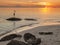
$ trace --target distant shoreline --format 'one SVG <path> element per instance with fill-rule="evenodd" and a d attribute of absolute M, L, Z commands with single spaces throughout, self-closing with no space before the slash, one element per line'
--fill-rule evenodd
<path fill-rule="evenodd" d="M 45 6 L 0 6 L 0 7 L 5 8 L 45 8 Z"/>

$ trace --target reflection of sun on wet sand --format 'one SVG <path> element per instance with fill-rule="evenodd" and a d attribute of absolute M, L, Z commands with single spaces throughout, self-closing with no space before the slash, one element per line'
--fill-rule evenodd
<path fill-rule="evenodd" d="M 41 42 L 42 40 L 41 45 L 59 45 L 60 41 L 60 25 L 56 24 L 58 25 L 50 25 L 44 26 L 40 26 L 33 28 L 23 31 L 19 32 L 18 34 L 22 35 L 23 36 L 24 36 L 25 33 L 30 33 L 34 35 L 38 38 L 41 38 Z M 54 34 L 49 35 L 51 34 L 46 35 L 48 34 L 44 34 L 42 35 L 38 32 L 43 32 L 45 33 L 48 32 L 46 33 L 51 32 Z M 7 44 L 8 40 L 7 42 L 2 42 L 4 43 L 0 42 L 1 45 L 3 45 Z M 23 37 L 20 39 L 20 40 L 24 42 L 24 41 Z M 16 40 L 18 40 L 17 38 Z M 21 30 L 21 29 L 20 28 L 20 30 Z M 17 32 L 18 32 L 18 31 L 17 30 Z"/>

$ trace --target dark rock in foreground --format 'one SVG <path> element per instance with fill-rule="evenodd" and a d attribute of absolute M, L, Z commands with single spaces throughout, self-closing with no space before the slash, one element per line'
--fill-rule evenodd
<path fill-rule="evenodd" d="M 21 38 L 23 36 L 15 34 L 11 34 L 9 35 L 8 35 L 4 37 L 0 40 L 0 42 L 4 41 L 8 41 L 13 39 L 17 37 Z"/>
<path fill-rule="evenodd" d="M 12 40 L 6 45 L 27 45 L 27 44 L 21 41 L 13 40 Z"/>
<path fill-rule="evenodd" d="M 36 38 L 33 34 L 29 33 L 25 33 L 24 35 L 24 39 L 26 42 L 30 39 L 35 40 Z"/>
<path fill-rule="evenodd" d="M 36 38 L 35 35 L 34 35 L 30 33 L 25 33 L 24 35 L 24 39 L 27 43 L 29 45 L 29 44 L 32 45 L 39 45 L 41 42 L 41 38 Z"/>

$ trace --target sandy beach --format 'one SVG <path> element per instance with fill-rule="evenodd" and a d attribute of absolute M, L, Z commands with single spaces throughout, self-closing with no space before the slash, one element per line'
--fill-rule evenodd
<path fill-rule="evenodd" d="M 60 25 L 48 25 L 46 26 L 41 26 L 27 30 L 23 31 L 19 33 L 20 35 L 24 36 L 25 33 L 30 33 L 34 35 L 38 38 L 41 38 L 41 42 L 42 41 L 40 45 L 60 45 Z M 39 32 L 52 32 L 54 34 L 50 35 L 40 35 Z M 5 41 L 7 42 L 0 42 L 0 45 L 5 45 L 10 41 Z M 23 36 L 20 40 L 20 41 L 24 41 Z M 17 38 L 16 40 L 18 40 Z"/>

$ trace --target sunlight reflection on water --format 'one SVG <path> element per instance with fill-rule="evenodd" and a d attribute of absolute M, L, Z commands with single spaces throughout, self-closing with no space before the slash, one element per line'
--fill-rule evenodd
<path fill-rule="evenodd" d="M 10 17 L 13 17 L 13 10 L 16 10 L 16 17 L 18 18 L 22 18 L 23 20 L 21 21 L 16 22 L 16 26 L 14 27 L 18 27 L 24 25 L 35 23 L 41 23 L 41 25 L 48 25 L 53 24 L 51 25 L 56 24 L 60 24 L 60 8 L 0 8 L 0 31 L 3 31 L 1 30 L 5 31 L 10 30 L 14 28 L 13 26 L 13 22 L 7 21 L 6 19 Z M 24 22 L 24 18 L 34 18 L 38 20 L 36 21 L 25 21 Z"/>

